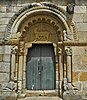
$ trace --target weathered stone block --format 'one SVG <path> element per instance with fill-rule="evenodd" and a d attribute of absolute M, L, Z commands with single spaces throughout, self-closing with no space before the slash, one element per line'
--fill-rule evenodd
<path fill-rule="evenodd" d="M 72 49 L 72 53 L 74 56 L 77 55 L 75 56 L 80 56 L 85 54 L 85 47 L 83 46 L 78 46 L 80 47 L 76 46 L 77 47 L 73 46 Z M 75 57 L 74 57 L 74 58 L 75 58 Z"/>
<path fill-rule="evenodd" d="M 0 41 L 4 41 L 4 32 L 0 32 Z"/>
<path fill-rule="evenodd" d="M 8 23 L 10 19 L 11 18 L 0 18 L 0 24 L 8 24 Z"/>
<path fill-rule="evenodd" d="M 14 92 L 13 91 L 9 92 L 7 92 L 9 91 L 5 92 L 0 96 L 0 100 L 17 100 L 17 94 Z"/>
<path fill-rule="evenodd" d="M 81 64 L 81 56 L 79 55 L 74 55 L 73 58 L 73 64 L 77 64 L 75 65 L 80 64 Z"/>
<path fill-rule="evenodd" d="M 6 63 L 0 62 L 0 72 L 3 72 L 1 73 L 6 72 L 8 73 L 10 70 L 10 63 Z"/>
<path fill-rule="evenodd" d="M 0 54 L 0 63 L 2 61 L 3 57 L 4 56 Z"/>
<path fill-rule="evenodd" d="M 87 23 L 76 23 L 77 31 L 87 31 Z"/>
<path fill-rule="evenodd" d="M 12 46 L 4 46 L 3 49 L 3 53 L 6 54 L 10 54 L 11 52 Z"/>
<path fill-rule="evenodd" d="M 22 1 L 20 0 L 17 1 L 17 6 L 22 6 Z"/>
<path fill-rule="evenodd" d="M 0 73 L 0 82 L 9 82 L 9 73 Z"/>
<path fill-rule="evenodd" d="M 79 81 L 78 80 L 78 76 L 79 72 L 73 72 L 72 74 L 73 80 L 72 78 L 73 82 Z"/>
<path fill-rule="evenodd" d="M 87 14 L 86 12 L 83 16 L 83 21 L 86 22 L 87 22 Z"/>
<path fill-rule="evenodd" d="M 10 62 L 10 55 L 3 55 L 3 61 Z"/>
<path fill-rule="evenodd" d="M 83 1 L 81 0 L 75 0 L 76 4 L 80 6 L 82 5 L 84 0 Z"/>
<path fill-rule="evenodd" d="M 81 56 L 80 55 L 77 55 L 73 56 L 73 61 L 72 59 L 73 65 L 73 71 L 78 71 L 79 70 L 79 66 L 81 66 Z"/>
<path fill-rule="evenodd" d="M 7 18 L 10 18 L 16 13 L 0 13 L 0 18 L 5 18 L 3 17 Z"/>
<path fill-rule="evenodd" d="M 10 63 L 3 62 L 2 66 L 1 67 L 1 72 L 6 72 L 6 73 L 10 72 Z"/>
<path fill-rule="evenodd" d="M 86 64 L 87 62 L 87 55 L 83 55 L 85 56 L 82 56 L 82 63 Z"/>
<path fill-rule="evenodd" d="M 81 72 L 79 78 L 80 81 L 87 81 L 87 72 Z"/>
<path fill-rule="evenodd" d="M 84 5 L 82 6 L 87 5 L 87 1 L 85 0 L 75 0 L 77 5 Z"/>
<path fill-rule="evenodd" d="M 1 11 L 0 12 L 6 12 L 6 6 L 1 6 L 1 10 L 0 8 Z"/>
<path fill-rule="evenodd" d="M 77 13 L 86 13 L 86 6 L 75 6 L 75 8 L 74 12 Z"/>
<path fill-rule="evenodd" d="M 77 13 L 79 14 L 74 14 L 73 17 L 73 21 L 76 22 L 83 22 L 83 14 L 81 14 Z"/>
<path fill-rule="evenodd" d="M 0 25 L 0 33 L 3 32 L 4 33 L 6 29 L 6 25 Z"/>
<path fill-rule="evenodd" d="M 83 31 L 84 32 L 81 31 L 79 32 L 78 33 L 79 41 L 83 42 L 87 42 L 87 32 Z"/>
<path fill-rule="evenodd" d="M 83 90 L 87 91 L 87 82 L 82 82 L 83 88 Z M 87 93 L 86 96 L 87 98 Z"/>
<path fill-rule="evenodd" d="M 6 100 L 17 100 L 17 98 L 9 96 L 6 96 Z"/>
<path fill-rule="evenodd" d="M 67 94 L 63 96 L 63 100 L 82 100 L 80 95 L 68 94 Z"/>
<path fill-rule="evenodd" d="M 23 7 L 14 6 L 10 6 L 6 8 L 6 12 L 9 13 L 14 13 L 18 12 L 19 9 Z"/>
<path fill-rule="evenodd" d="M 0 54 L 3 54 L 3 46 L 0 46 Z"/>
<path fill-rule="evenodd" d="M 0 100 L 5 100 L 5 97 L 4 96 L 0 96 Z"/>
<path fill-rule="evenodd" d="M 81 64 L 77 66 L 79 71 L 87 71 L 87 64 L 83 64 L 85 63 Z"/>
<path fill-rule="evenodd" d="M 13 9 L 13 12 L 17 12 L 23 7 L 19 6 L 17 7 L 16 5 Z"/>

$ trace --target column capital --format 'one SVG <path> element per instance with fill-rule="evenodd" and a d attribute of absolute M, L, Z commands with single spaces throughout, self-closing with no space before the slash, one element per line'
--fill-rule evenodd
<path fill-rule="evenodd" d="M 18 47 L 16 46 L 14 46 L 11 50 L 11 54 L 12 54 L 16 55 L 18 51 Z"/>
<path fill-rule="evenodd" d="M 19 46 L 19 55 L 23 55 L 24 53 L 24 43 L 25 45 L 24 41 L 20 41 Z"/>
<path fill-rule="evenodd" d="M 62 49 L 58 47 L 58 54 L 62 54 Z"/>

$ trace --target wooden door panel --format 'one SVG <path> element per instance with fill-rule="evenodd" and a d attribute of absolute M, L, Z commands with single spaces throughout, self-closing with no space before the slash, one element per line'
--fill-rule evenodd
<path fill-rule="evenodd" d="M 27 57 L 27 65 L 26 76 L 26 80 L 27 78 L 26 83 L 27 89 L 34 90 L 47 90 L 54 89 L 55 87 L 54 80 L 55 82 L 54 78 L 55 80 L 54 76 L 55 78 L 54 72 L 55 66 L 54 61 L 55 63 L 54 55 L 53 46 L 51 45 L 33 45 L 32 49 L 29 50 Z"/>
<path fill-rule="evenodd" d="M 53 80 L 52 79 L 52 75 L 51 75 L 53 70 L 51 70 L 51 66 L 48 61 L 49 61 L 49 58 L 43 58 L 42 62 L 43 60 L 42 64 L 43 66 L 42 79 L 42 89 L 52 89 L 52 81 L 55 81 Z M 47 68 L 47 66 L 48 66 L 48 67 Z"/>
<path fill-rule="evenodd" d="M 26 72 L 27 76 L 26 74 L 26 80 L 27 78 L 26 83 L 27 89 L 32 90 L 36 90 L 40 89 L 40 81 L 39 76 L 38 72 L 39 74 L 38 69 L 38 59 L 40 59 L 40 48 L 34 46 L 34 47 L 29 50 L 27 60 L 27 68 Z"/>

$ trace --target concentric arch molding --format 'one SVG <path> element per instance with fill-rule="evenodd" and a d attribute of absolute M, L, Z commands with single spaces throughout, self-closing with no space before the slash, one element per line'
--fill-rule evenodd
<path fill-rule="evenodd" d="M 65 28 L 66 30 L 69 34 L 72 33 L 72 29 L 69 28 L 71 28 L 67 20 L 66 13 L 62 8 L 58 7 L 55 5 L 51 3 L 43 2 L 39 3 L 32 3 L 27 6 L 24 7 L 17 12 L 10 20 L 7 26 L 6 34 L 5 39 L 6 40 L 8 40 L 11 34 L 17 34 L 18 32 L 19 27 L 21 23 L 24 19 L 26 19 L 27 16 L 32 14 L 33 13 L 41 11 L 45 11 L 46 12 L 54 15 L 59 19 L 61 23 Z M 20 36 L 19 34 L 18 36 Z"/>

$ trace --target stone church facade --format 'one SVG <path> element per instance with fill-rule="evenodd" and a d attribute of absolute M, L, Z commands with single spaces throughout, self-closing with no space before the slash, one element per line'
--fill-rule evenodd
<path fill-rule="evenodd" d="M 75 2 L 72 2 L 72 0 L 4 0 L 0 0 L 0 98 L 7 100 L 15 100 L 18 98 L 22 98 L 38 96 L 52 96 L 56 97 L 65 98 L 65 100 L 68 95 L 74 95 L 78 96 L 78 94 L 81 98 L 87 96 L 87 1 L 85 0 L 75 0 Z M 68 5 L 71 4 L 70 6 L 73 11 L 69 12 L 68 9 Z M 71 1 L 71 3 L 68 4 L 68 1 Z"/>

